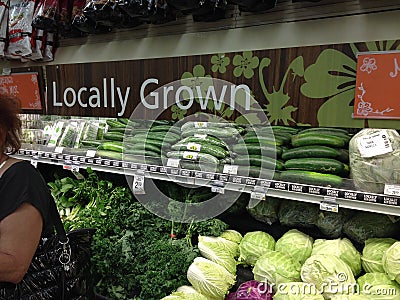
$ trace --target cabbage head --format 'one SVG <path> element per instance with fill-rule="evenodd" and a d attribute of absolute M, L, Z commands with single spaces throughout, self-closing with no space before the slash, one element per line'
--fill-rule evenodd
<path fill-rule="evenodd" d="M 273 237 L 267 233 L 262 231 L 254 231 L 246 233 L 239 245 L 239 253 L 240 251 L 239 261 L 252 266 L 256 263 L 257 259 L 269 250 L 274 250 L 275 246 L 275 241 Z"/>
<path fill-rule="evenodd" d="M 383 273 L 385 272 L 383 268 L 382 259 L 383 255 L 388 248 L 394 244 L 397 240 L 390 238 L 370 238 L 365 241 L 365 245 L 362 253 L 361 260 L 363 269 L 367 272 L 374 272 Z"/>
<path fill-rule="evenodd" d="M 315 284 L 316 288 L 328 298 L 337 292 L 344 293 L 352 292 L 356 287 L 356 282 L 352 271 L 346 263 L 336 256 L 331 254 L 318 254 L 311 256 L 306 260 L 301 269 L 301 278 L 303 282 Z"/>
<path fill-rule="evenodd" d="M 306 283 L 302 282 L 291 282 L 282 284 L 277 287 L 276 292 L 273 298 L 275 300 L 324 300 L 324 297 L 319 292 L 313 284 Z"/>
<path fill-rule="evenodd" d="M 296 229 L 293 229 L 286 232 L 281 238 L 276 241 L 275 250 L 285 253 L 289 255 L 294 259 L 302 264 L 303 264 L 306 259 L 311 256 L 313 244 L 313 238 L 303 233 Z"/>
<path fill-rule="evenodd" d="M 400 299 L 400 288 L 398 284 L 390 279 L 385 273 L 366 273 L 365 275 L 358 277 L 357 281 L 361 294 L 364 295 L 370 299 L 374 299 L 379 300 L 377 299 L 393 300 Z"/>
<path fill-rule="evenodd" d="M 386 250 L 383 256 L 382 261 L 384 270 L 391 280 L 394 280 L 400 283 L 400 242 L 396 242 Z"/>
<path fill-rule="evenodd" d="M 279 284 L 283 283 L 296 281 L 300 281 L 300 276 L 301 264 L 297 261 L 287 254 L 279 251 L 268 250 L 257 260 L 253 269 L 254 279 L 261 282 L 272 284 Z"/>
<path fill-rule="evenodd" d="M 204 296 L 197 292 L 194 288 L 190 287 L 190 289 L 184 288 L 180 290 L 180 288 L 178 288 L 176 292 L 171 293 L 171 295 L 165 297 L 160 300 L 208 300 L 207 297 Z"/>
<path fill-rule="evenodd" d="M 187 272 L 187 276 L 188 280 L 195 289 L 201 294 L 207 297 L 208 300 L 223 300 L 226 294 L 228 294 L 229 289 L 235 284 L 235 275 L 232 274 L 223 267 L 216 263 L 212 261 L 202 257 L 197 257 L 189 267 Z"/>
<path fill-rule="evenodd" d="M 198 248 L 202 256 L 222 266 L 228 270 L 231 274 L 236 274 L 236 270 L 237 262 L 235 259 L 238 253 L 238 244 L 234 242 L 228 240 L 221 237 L 199 236 L 198 239 Z"/>
<path fill-rule="evenodd" d="M 239 232 L 231 229 L 227 229 L 229 230 L 226 230 L 219 236 L 233 242 L 237 243 L 238 244 L 240 243 L 243 237 Z"/>
<path fill-rule="evenodd" d="M 365 297 L 365 295 L 352 294 L 348 295 L 347 294 L 345 295 L 335 295 L 329 299 L 334 300 L 364 300 L 369 299 Z"/>
<path fill-rule="evenodd" d="M 361 255 L 358 250 L 357 250 L 349 239 L 344 238 L 342 239 L 331 239 L 333 240 L 319 239 L 315 240 L 312 251 L 311 255 L 322 254 L 327 254 L 334 255 L 338 257 L 343 261 L 349 265 L 352 271 L 354 276 L 360 275 L 361 269 Z"/>

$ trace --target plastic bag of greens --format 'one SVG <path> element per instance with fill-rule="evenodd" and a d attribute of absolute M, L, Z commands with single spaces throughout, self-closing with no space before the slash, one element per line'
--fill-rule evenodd
<path fill-rule="evenodd" d="M 351 218 L 344 224 L 343 229 L 343 233 L 347 235 L 351 239 L 359 243 L 363 243 L 369 238 L 380 237 L 378 238 L 389 237 L 394 237 L 400 228 L 399 223 L 394 223 L 387 215 L 367 212 L 359 212 Z"/>
<path fill-rule="evenodd" d="M 252 207 L 248 204 L 247 209 L 248 212 L 255 220 L 269 224 L 270 224 L 274 223 L 278 221 L 278 213 L 280 204 L 283 200 L 278 198 L 267 196 L 265 200 L 266 201 L 261 201 L 256 205 Z"/>
<path fill-rule="evenodd" d="M 291 227 L 295 227 L 312 228 L 317 222 L 319 212 L 319 208 L 317 205 L 309 203 L 287 200 L 281 203 L 278 216 L 279 216 L 279 220 L 281 224 L 287 226 Z"/>
<path fill-rule="evenodd" d="M 322 211 L 318 214 L 318 217 L 316 225 L 323 234 L 330 238 L 338 238 L 342 235 L 343 224 L 350 218 L 351 214 L 351 210 L 341 209 L 338 213 Z"/>

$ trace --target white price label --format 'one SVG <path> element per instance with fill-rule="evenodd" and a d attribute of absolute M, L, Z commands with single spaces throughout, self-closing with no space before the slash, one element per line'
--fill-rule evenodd
<path fill-rule="evenodd" d="M 201 150 L 202 145 L 197 143 L 189 142 L 187 145 L 187 150 L 193 151 L 200 152 Z"/>
<path fill-rule="evenodd" d="M 372 133 L 368 135 L 360 137 L 357 140 L 358 148 L 362 157 L 367 158 L 385 154 L 390 153 L 393 151 L 392 145 L 390 141 L 386 130 L 380 130 L 382 131 Z"/>
<path fill-rule="evenodd" d="M 145 194 L 144 185 L 144 176 L 142 175 L 135 175 L 133 179 L 133 193 L 136 194 Z"/>
<path fill-rule="evenodd" d="M 207 138 L 207 134 L 194 134 L 194 137 L 199 138 L 205 140 Z"/>
<path fill-rule="evenodd" d="M 80 169 L 79 164 L 77 163 L 75 163 L 71 165 L 71 169 L 69 169 L 73 172 L 77 172 L 78 173 Z"/>
<path fill-rule="evenodd" d="M 211 192 L 215 193 L 224 194 L 225 189 L 223 187 L 217 186 L 212 186 L 211 188 Z"/>
<path fill-rule="evenodd" d="M 64 149 L 64 147 L 55 147 L 55 148 L 54 152 L 57 153 L 62 153 Z"/>
<path fill-rule="evenodd" d="M 223 169 L 223 173 L 228 174 L 237 175 L 238 169 L 238 165 L 231 165 L 227 164 L 225 165 L 224 165 Z"/>
<path fill-rule="evenodd" d="M 206 123 L 208 122 L 194 122 L 194 127 L 197 128 L 206 128 L 208 124 Z"/>
<path fill-rule="evenodd" d="M 95 157 L 96 155 L 96 150 L 87 150 L 86 155 L 86 157 Z"/>
<path fill-rule="evenodd" d="M 31 165 L 32 165 L 36 168 L 37 168 L 38 160 L 38 158 L 37 157 L 33 157 L 30 161 Z"/>
<path fill-rule="evenodd" d="M 400 185 L 394 184 L 385 184 L 384 190 L 384 194 L 389 195 L 400 196 Z"/>
<path fill-rule="evenodd" d="M 193 160 L 197 160 L 198 156 L 198 154 L 199 153 L 190 151 L 186 151 L 184 152 L 182 157 L 185 159 Z"/>
<path fill-rule="evenodd" d="M 339 209 L 339 205 L 335 203 L 327 202 L 322 202 L 324 201 L 320 202 L 320 210 L 325 211 L 338 213 Z"/>
<path fill-rule="evenodd" d="M 252 191 L 251 194 L 251 199 L 259 200 L 264 201 L 266 200 L 266 194 L 261 192 Z"/>
<path fill-rule="evenodd" d="M 168 158 L 167 162 L 167 166 L 169 167 L 173 167 L 175 168 L 179 167 L 180 161 L 180 159 L 174 158 Z"/>

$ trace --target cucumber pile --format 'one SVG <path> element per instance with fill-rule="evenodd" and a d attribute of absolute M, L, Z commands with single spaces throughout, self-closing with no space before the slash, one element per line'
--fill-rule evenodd
<path fill-rule="evenodd" d="M 305 129 L 292 136 L 291 141 L 291 148 L 283 150 L 282 156 L 285 171 L 281 172 L 280 176 L 280 180 L 285 181 L 336 187 L 342 185 L 342 179 L 349 177 L 349 168 L 348 164 L 349 160 L 348 145 L 351 137 L 345 129 L 317 127 Z"/>

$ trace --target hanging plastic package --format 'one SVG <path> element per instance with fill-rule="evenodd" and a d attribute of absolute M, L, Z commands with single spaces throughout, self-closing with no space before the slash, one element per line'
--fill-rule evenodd
<path fill-rule="evenodd" d="M 193 21 L 198 22 L 211 22 L 226 18 L 225 17 L 225 15 L 227 3 L 226 0 L 200 0 L 199 4 L 200 4 L 199 8 L 196 9 L 192 11 L 192 13 Z"/>
<path fill-rule="evenodd" d="M 55 32 L 57 29 L 57 24 L 56 17 L 58 2 L 57 0 L 40 0 L 36 8 L 33 16 L 32 25 L 33 27 L 51 32 Z"/>
<path fill-rule="evenodd" d="M 145 0 L 144 3 L 147 3 L 145 10 L 141 11 L 141 15 L 140 19 L 145 22 L 153 24 L 163 24 L 177 19 L 177 11 L 170 7 L 165 0 Z"/>
<path fill-rule="evenodd" d="M 47 62 L 52 61 L 54 60 L 55 46 L 55 34 L 50 32 L 49 32 L 47 33 L 46 34 L 44 44 L 43 57 L 42 61 Z"/>
<path fill-rule="evenodd" d="M 115 27 L 120 21 L 117 10 L 118 8 L 117 1 L 113 0 L 93 0 L 88 2 L 83 11 L 84 15 L 95 22 L 97 26 L 100 25 L 110 27 Z"/>
<path fill-rule="evenodd" d="M 8 1 L 0 1 L 0 58 L 2 58 L 5 56 L 6 40 L 7 35 L 8 17 Z"/>
<path fill-rule="evenodd" d="M 7 48 L 6 56 L 9 58 L 14 59 L 30 55 L 32 51 L 29 35 L 32 34 L 32 21 L 34 10 L 35 1 L 30 0 L 10 0 L 8 32 L 9 44 Z"/>
<path fill-rule="evenodd" d="M 72 15 L 72 23 L 73 27 L 80 31 L 84 33 L 92 34 L 103 33 L 107 33 L 111 31 L 111 27 L 100 25 L 102 24 L 96 24 L 96 22 L 86 16 L 83 11 L 84 9 L 91 1 L 79 0 L 74 0 L 73 4 Z"/>
<path fill-rule="evenodd" d="M 33 31 L 31 36 L 30 37 L 31 42 L 32 52 L 29 56 L 21 57 L 21 62 L 28 61 L 37 61 L 42 59 L 43 57 L 42 50 L 43 52 L 43 41 L 42 43 L 43 37 L 43 30 L 33 28 Z"/>

